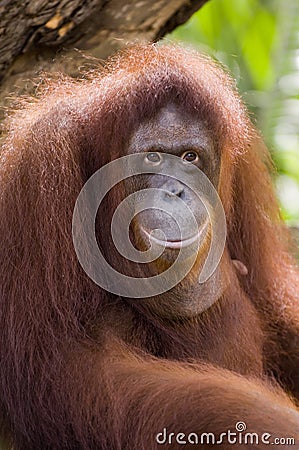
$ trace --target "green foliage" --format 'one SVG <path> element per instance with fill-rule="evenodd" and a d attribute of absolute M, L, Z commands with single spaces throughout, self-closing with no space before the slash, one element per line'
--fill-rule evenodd
<path fill-rule="evenodd" d="M 210 54 L 228 67 L 238 82 L 239 88 L 245 100 L 265 138 L 268 145 L 272 151 L 273 158 L 278 168 L 276 183 L 284 217 L 291 222 L 299 222 L 299 49 L 299 2 L 291 0 L 211 0 L 185 24 L 174 31 L 167 39 L 186 42 Z"/>

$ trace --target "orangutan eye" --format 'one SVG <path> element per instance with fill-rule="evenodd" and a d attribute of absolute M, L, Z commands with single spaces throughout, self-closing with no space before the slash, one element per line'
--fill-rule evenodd
<path fill-rule="evenodd" d="M 156 152 L 148 152 L 145 157 L 145 161 L 153 165 L 157 165 L 161 162 L 162 158 L 160 153 Z"/>
<path fill-rule="evenodd" d="M 187 162 L 193 163 L 198 162 L 199 158 L 199 155 L 194 151 L 185 151 L 181 156 L 182 159 Z"/>

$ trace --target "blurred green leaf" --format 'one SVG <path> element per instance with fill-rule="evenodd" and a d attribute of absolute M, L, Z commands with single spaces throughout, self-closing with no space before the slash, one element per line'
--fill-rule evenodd
<path fill-rule="evenodd" d="M 252 78 L 253 83 L 256 89 L 264 90 L 273 86 L 275 79 L 271 58 L 269 56 L 272 51 L 275 33 L 275 21 L 273 16 L 268 12 L 260 8 L 256 13 L 256 15 L 249 25 L 242 37 L 242 54 L 248 70 Z"/>

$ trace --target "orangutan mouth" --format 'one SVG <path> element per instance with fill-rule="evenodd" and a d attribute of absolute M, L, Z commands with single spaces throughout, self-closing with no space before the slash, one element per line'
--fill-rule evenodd
<path fill-rule="evenodd" d="M 200 228 L 196 234 L 188 238 L 181 240 L 166 240 L 160 239 L 154 235 L 152 231 L 151 233 L 142 226 L 141 225 L 141 230 L 145 235 L 149 241 L 157 245 L 163 246 L 163 247 L 171 249 L 177 249 L 184 248 L 190 246 L 196 242 L 202 241 L 206 234 L 208 228 L 209 222 L 209 218 L 202 224 Z"/>

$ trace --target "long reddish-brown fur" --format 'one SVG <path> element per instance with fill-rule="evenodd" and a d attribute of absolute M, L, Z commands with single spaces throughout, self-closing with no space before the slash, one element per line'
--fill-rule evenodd
<path fill-rule="evenodd" d="M 129 49 L 109 61 L 105 69 L 77 81 L 65 78 L 48 84 L 38 96 L 38 100 L 28 100 L 8 121 L 8 134 L 0 153 L 0 398 L 3 439 L 16 450 L 67 449 L 146 449 L 156 449 L 155 435 L 165 427 L 174 432 L 224 432 L 243 419 L 251 431 L 295 437 L 299 446 L 299 414 L 295 404 L 299 391 L 299 275 L 289 251 L 289 234 L 281 220 L 269 173 L 270 161 L 268 153 L 254 128 L 229 76 L 208 58 L 175 46 L 140 45 Z M 229 284 L 224 293 L 212 307 L 197 317 L 187 320 L 168 321 L 148 313 L 140 301 L 137 307 L 104 291 L 90 280 L 80 266 L 73 248 L 71 228 L 74 204 L 82 186 L 99 167 L 123 154 L 132 131 L 144 118 L 152 116 L 167 99 L 179 101 L 187 111 L 194 111 L 206 120 L 221 151 L 220 195 L 227 215 L 228 227 L 227 247 L 222 265 L 229 274 Z M 240 260 L 248 269 L 248 276 L 237 276 L 230 259 Z M 256 448 L 239 444 L 231 448 Z M 177 448 L 173 442 L 166 448 Z"/>

